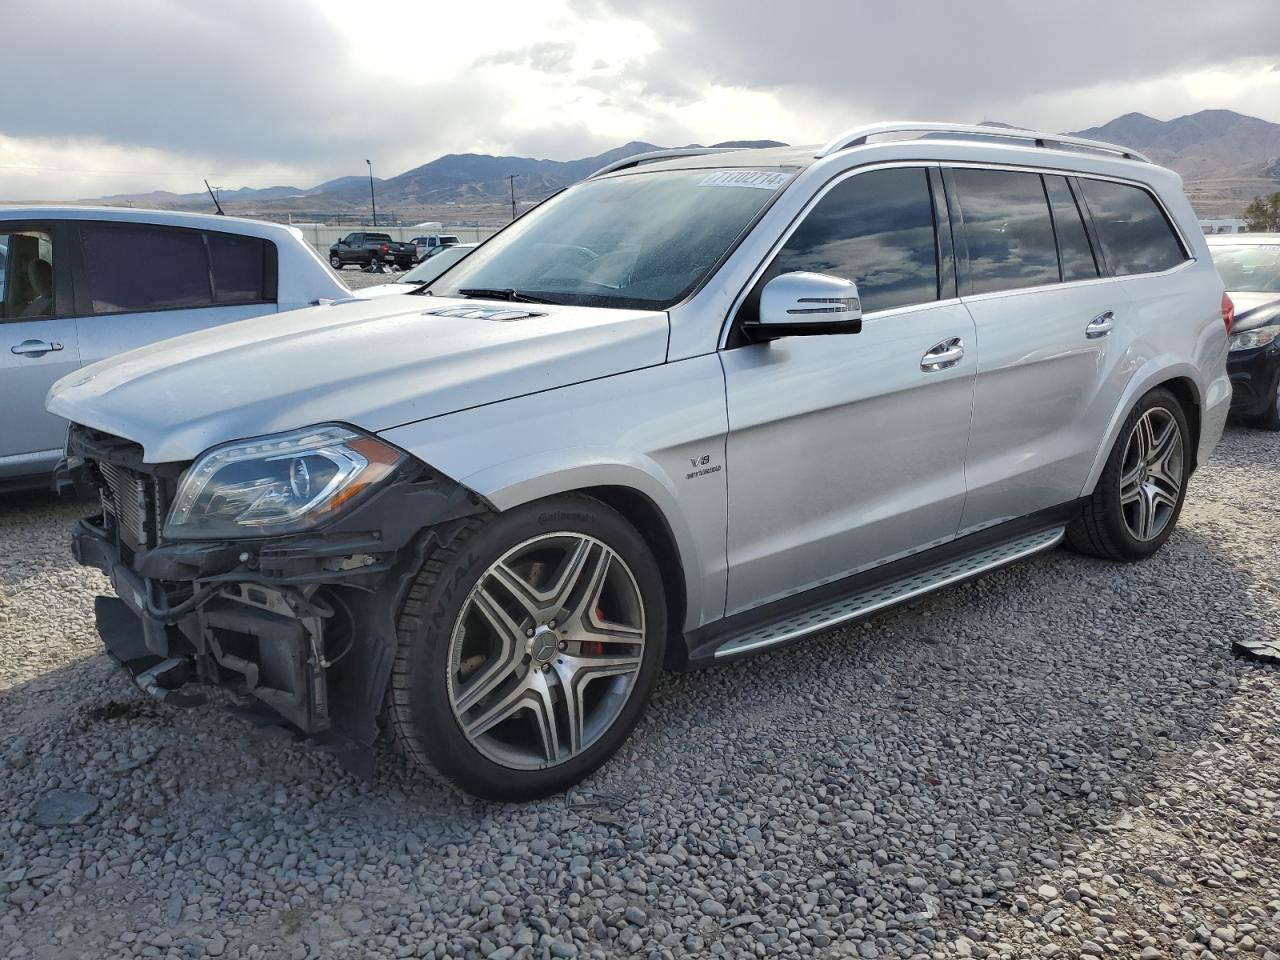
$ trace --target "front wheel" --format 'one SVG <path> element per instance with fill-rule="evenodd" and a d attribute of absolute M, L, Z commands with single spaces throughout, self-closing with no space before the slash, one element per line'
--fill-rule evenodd
<path fill-rule="evenodd" d="M 1275 391 L 1272 397 L 1270 406 L 1264 413 L 1253 419 L 1252 425 L 1258 428 L 1274 432 L 1280 431 L 1280 374 L 1277 374 L 1277 382 Z"/>
<path fill-rule="evenodd" d="M 1146 558 L 1156 552 L 1171 535 L 1181 510 L 1190 473 L 1190 434 L 1182 405 L 1169 391 L 1157 387 L 1140 400 L 1123 425 L 1093 493 L 1084 502 L 1079 516 L 1067 529 L 1067 543 L 1076 551 L 1109 559 L 1130 562 Z"/>
<path fill-rule="evenodd" d="M 332 268 L 339 271 L 343 268 L 343 262 L 340 257 L 335 254 L 331 254 L 329 261 Z"/>
<path fill-rule="evenodd" d="M 525 800 L 560 792 L 593 772 L 621 746 L 640 716 L 656 682 L 663 658 L 667 626 L 663 583 L 656 563 L 644 540 L 616 511 L 594 498 L 568 494 L 457 527 L 427 559 L 412 584 L 399 616 L 397 653 L 387 703 L 388 727 L 401 750 L 420 767 L 438 772 L 456 786 L 489 800 Z"/>

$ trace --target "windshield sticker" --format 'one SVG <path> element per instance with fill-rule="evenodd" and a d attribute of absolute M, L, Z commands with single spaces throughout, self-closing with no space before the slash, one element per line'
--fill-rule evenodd
<path fill-rule="evenodd" d="M 745 169 L 737 170 L 718 170 L 709 175 L 700 182 L 699 186 L 732 187 L 741 187 L 777 190 L 789 180 L 789 174 L 778 172 Z"/>

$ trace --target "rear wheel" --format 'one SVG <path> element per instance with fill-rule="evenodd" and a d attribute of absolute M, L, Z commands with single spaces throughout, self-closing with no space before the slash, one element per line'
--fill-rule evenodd
<path fill-rule="evenodd" d="M 1177 398 L 1161 387 L 1146 394 L 1126 419 L 1092 495 L 1083 503 L 1080 515 L 1067 530 L 1067 542 L 1075 551 L 1129 563 L 1153 555 L 1172 533 L 1181 510 L 1190 469 L 1189 431 L 1185 414 Z"/>
<path fill-rule="evenodd" d="M 460 788 L 489 799 L 522 800 L 558 792 L 586 777 L 618 749 L 638 720 L 655 683 L 663 658 L 666 630 L 665 599 L 659 570 L 643 539 L 617 512 L 590 497 L 565 496 L 542 501 L 483 521 L 470 521 L 430 556 L 418 574 L 400 613 L 397 654 L 387 705 L 389 728 L 403 752 L 420 767 L 437 771 Z"/>

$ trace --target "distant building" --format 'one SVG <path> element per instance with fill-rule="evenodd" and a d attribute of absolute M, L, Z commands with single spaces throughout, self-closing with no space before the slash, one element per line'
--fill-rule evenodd
<path fill-rule="evenodd" d="M 1244 220 L 1236 218 L 1217 218 L 1213 219 L 1199 219 L 1199 224 L 1204 235 L 1241 233 L 1246 232 L 1247 228 Z"/>

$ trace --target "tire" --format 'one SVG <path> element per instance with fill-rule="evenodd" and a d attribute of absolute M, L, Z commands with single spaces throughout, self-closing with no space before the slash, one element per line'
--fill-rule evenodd
<path fill-rule="evenodd" d="M 331 254 L 329 260 L 331 267 L 337 271 L 341 271 L 344 265 L 343 262 L 339 256 L 335 254 Z"/>
<path fill-rule="evenodd" d="M 1273 432 L 1280 432 L 1280 373 L 1278 373 L 1276 386 L 1271 404 L 1267 411 L 1251 420 L 1250 424 L 1257 428 Z"/>
<path fill-rule="evenodd" d="M 1093 493 L 1082 504 L 1079 516 L 1067 527 L 1067 545 L 1076 552 L 1123 562 L 1135 562 L 1153 555 L 1172 534 L 1183 505 L 1191 463 L 1190 433 L 1184 411 L 1178 399 L 1165 388 L 1157 388 L 1144 395 L 1124 422 Z M 1145 425 L 1141 434 L 1137 432 L 1140 425 Z"/>
<path fill-rule="evenodd" d="M 386 725 L 399 751 L 419 768 L 437 774 L 464 791 L 490 800 L 519 801 L 555 794 L 584 779 L 616 752 L 639 720 L 663 664 L 667 628 L 665 594 L 660 570 L 643 539 L 621 515 L 600 501 L 581 495 L 562 495 L 459 525 L 429 554 L 411 584 L 398 616 L 396 655 L 386 703 Z"/>

